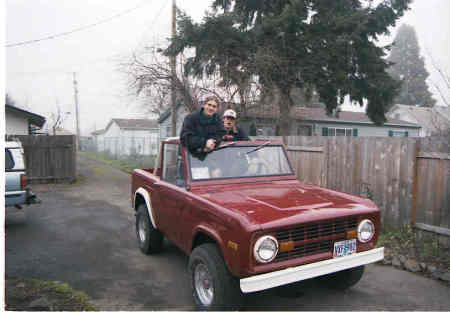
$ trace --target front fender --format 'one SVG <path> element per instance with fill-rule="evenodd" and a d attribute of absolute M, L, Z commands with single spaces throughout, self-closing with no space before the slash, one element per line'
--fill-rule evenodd
<path fill-rule="evenodd" d="M 192 237 L 195 238 L 199 233 L 209 236 L 209 238 L 215 241 L 222 253 L 223 258 L 229 270 L 234 276 L 238 276 L 240 272 L 240 266 L 241 262 L 240 257 L 240 253 L 244 252 L 244 250 L 238 250 L 237 243 L 230 240 L 230 237 L 225 237 L 219 233 L 218 233 L 217 229 L 208 226 L 204 224 L 201 224 L 194 229 L 192 233 Z M 191 251 L 194 243 L 194 238 L 189 245 L 189 252 Z M 239 246 L 240 247 L 244 246 Z"/>
<path fill-rule="evenodd" d="M 155 229 L 157 229 L 158 228 L 156 224 L 151 203 L 151 197 L 149 192 L 145 189 L 141 187 L 139 187 L 136 191 L 134 197 L 134 202 L 136 202 L 136 198 L 138 194 L 142 196 L 144 198 L 152 224 Z"/>

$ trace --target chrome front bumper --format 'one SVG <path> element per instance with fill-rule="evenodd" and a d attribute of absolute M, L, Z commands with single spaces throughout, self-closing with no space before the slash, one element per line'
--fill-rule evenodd
<path fill-rule="evenodd" d="M 341 257 L 295 267 L 288 268 L 281 270 L 240 279 L 240 287 L 243 293 L 248 293 L 258 291 L 275 287 L 312 278 L 336 272 L 376 262 L 382 260 L 384 257 L 384 247 L 358 253 L 348 256 Z"/>

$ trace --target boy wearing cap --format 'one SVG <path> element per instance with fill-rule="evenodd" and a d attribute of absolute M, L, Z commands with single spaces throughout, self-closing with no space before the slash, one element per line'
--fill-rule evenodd
<path fill-rule="evenodd" d="M 223 119 L 224 126 L 226 133 L 223 137 L 223 141 L 248 141 L 250 140 L 245 131 L 236 125 L 236 119 L 237 115 L 235 111 L 231 109 L 229 109 L 224 112 Z"/>

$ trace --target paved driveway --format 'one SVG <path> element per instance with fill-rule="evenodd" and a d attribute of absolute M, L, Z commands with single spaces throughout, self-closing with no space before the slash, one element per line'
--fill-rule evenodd
<path fill-rule="evenodd" d="M 5 271 L 8 276 L 19 276 L 67 282 L 74 288 L 85 292 L 101 310 L 194 310 L 186 269 L 188 258 L 169 242 L 165 242 L 164 252 L 154 256 L 143 255 L 137 248 L 134 229 L 134 215 L 130 205 L 130 179 L 129 175 L 87 158 L 79 157 L 78 165 L 81 181 L 74 185 L 40 185 L 34 187 L 43 204 L 29 207 L 25 214 L 9 209 L 6 214 L 6 238 Z M 303 282 L 293 286 L 274 289 L 245 296 L 245 310 L 448 310 L 450 306 L 450 288 L 437 281 L 428 279 L 415 274 L 380 265 L 369 265 L 361 282 L 352 289 L 342 292 L 321 288 L 312 281 Z"/>

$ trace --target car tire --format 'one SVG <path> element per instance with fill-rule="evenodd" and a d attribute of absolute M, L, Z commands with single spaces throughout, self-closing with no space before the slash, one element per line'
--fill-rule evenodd
<path fill-rule="evenodd" d="M 224 261 L 221 253 L 219 249 L 215 244 L 207 243 L 199 246 L 194 249 L 189 258 L 188 268 L 193 295 L 196 305 L 202 310 L 235 309 L 240 307 L 242 299 L 242 294 L 239 288 L 238 280 L 231 275 Z"/>
<path fill-rule="evenodd" d="M 344 290 L 353 286 L 360 281 L 364 273 L 364 266 L 360 266 L 358 267 L 349 269 L 330 274 L 323 276 L 318 279 L 322 285 L 333 289 Z"/>
<path fill-rule="evenodd" d="M 163 234 L 158 230 L 154 228 L 150 220 L 148 213 L 147 206 L 144 204 L 140 204 L 138 208 L 136 215 L 136 231 L 138 243 L 140 250 L 145 254 L 152 254 L 160 252 L 162 250 L 163 240 Z"/>

